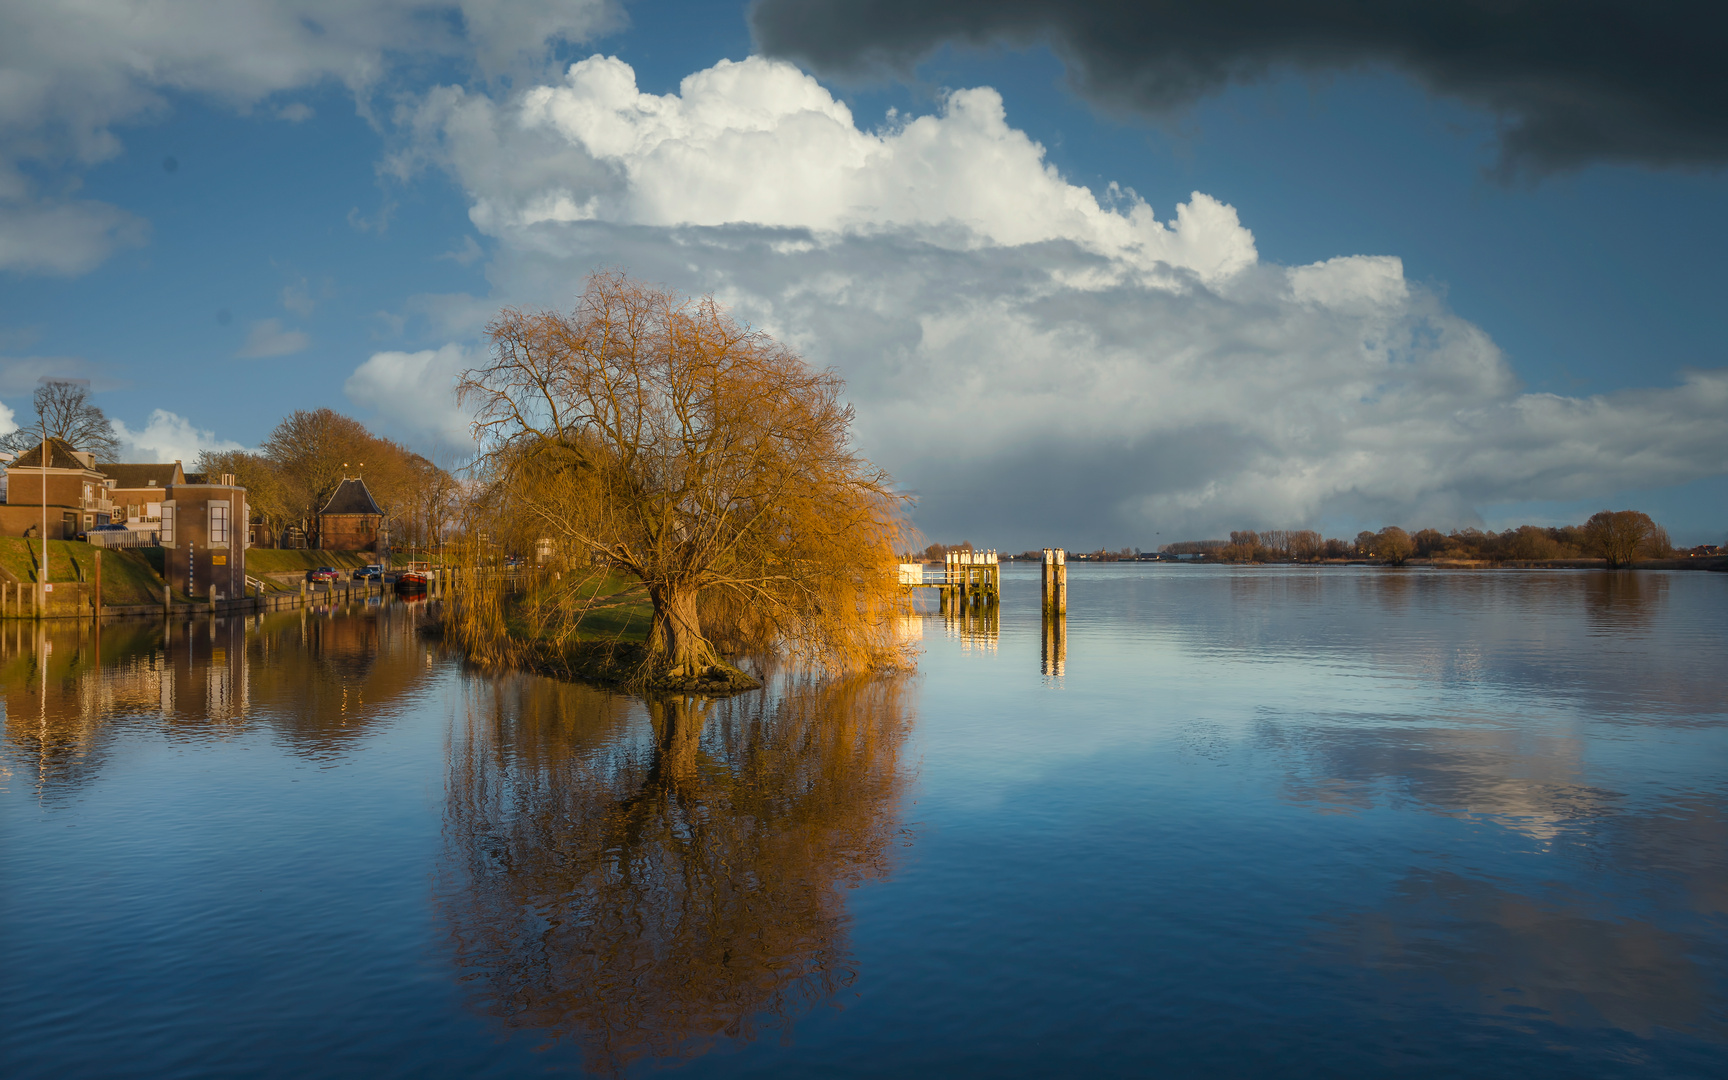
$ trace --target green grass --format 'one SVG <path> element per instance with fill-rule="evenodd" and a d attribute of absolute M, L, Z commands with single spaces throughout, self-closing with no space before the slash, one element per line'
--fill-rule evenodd
<path fill-rule="evenodd" d="M 377 559 L 370 553 L 341 552 L 307 549 L 303 550 L 252 548 L 246 551 L 246 571 L 253 576 L 270 573 L 303 571 L 325 566 L 350 569 L 374 563 Z"/>
<path fill-rule="evenodd" d="M 162 579 L 139 549 L 118 549 L 103 551 L 103 603 L 107 605 L 153 604 L 161 602 Z M 93 582 L 96 548 L 86 543 L 66 541 L 49 541 L 49 582 Z M 41 549 L 39 541 L 0 537 L 0 564 L 17 582 L 37 581 L 37 562 Z"/>
<path fill-rule="evenodd" d="M 609 574 L 581 589 L 578 595 L 593 602 L 593 607 L 584 614 L 574 636 L 575 641 L 609 641 L 640 642 L 645 640 L 652 623 L 652 606 L 640 582 L 617 574 Z M 511 622 L 511 632 L 526 636 L 527 628 L 524 622 L 513 618 Z M 518 599 L 532 602 L 531 596 Z"/>

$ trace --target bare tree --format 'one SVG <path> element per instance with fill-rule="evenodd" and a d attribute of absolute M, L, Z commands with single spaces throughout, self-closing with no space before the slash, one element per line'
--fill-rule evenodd
<path fill-rule="evenodd" d="M 119 456 L 121 445 L 103 411 L 89 400 L 90 393 L 87 384 L 79 380 L 43 380 L 34 392 L 33 402 L 37 417 L 36 424 L 20 428 L 0 438 L 0 449 L 21 453 L 40 445 L 45 437 L 62 440 L 78 450 L 93 453 L 99 461 L 113 461 Z"/>
<path fill-rule="evenodd" d="M 885 615 L 897 603 L 896 545 L 904 536 L 901 505 L 887 474 L 854 452 L 848 443 L 852 410 L 842 402 L 839 376 L 814 369 L 770 337 L 738 323 L 712 300 L 690 301 L 615 273 L 593 274 L 572 313 L 505 311 L 491 324 L 492 362 L 462 374 L 459 399 L 474 411 L 481 469 L 493 484 L 499 506 L 526 530 L 575 553 L 577 560 L 640 580 L 654 606 L 647 667 L 653 679 L 694 679 L 722 667 L 704 624 L 736 642 L 781 647 L 841 667 L 867 666 L 880 658 L 888 640 Z"/>
<path fill-rule="evenodd" d="M 1641 555 L 1653 556 L 1667 554 L 1667 534 L 1646 514 L 1638 511 L 1626 510 L 1617 512 L 1601 511 L 1591 517 L 1583 527 L 1586 549 L 1606 561 L 1609 569 L 1616 569 L 1631 565 Z"/>
<path fill-rule="evenodd" d="M 224 474 L 234 474 L 237 484 L 247 489 L 246 501 L 249 512 L 258 516 L 273 534 L 279 534 L 284 526 L 295 520 L 294 509 L 288 501 L 289 492 L 281 470 L 268 457 L 244 451 L 202 451 L 194 468 L 208 477 L 219 477 Z"/>

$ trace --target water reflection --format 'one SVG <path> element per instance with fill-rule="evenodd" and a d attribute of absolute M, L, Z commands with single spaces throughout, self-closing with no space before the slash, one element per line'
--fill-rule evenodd
<path fill-rule="evenodd" d="M 969 604 L 949 603 L 945 598 L 940 613 L 947 636 L 960 642 L 963 649 L 994 652 L 1000 647 L 1000 606 L 995 604 Z"/>
<path fill-rule="evenodd" d="M 1667 575 L 1622 571 L 1587 574 L 1584 578 L 1583 596 L 1585 611 L 1593 631 L 1598 634 L 1622 634 L 1632 631 L 1648 630 L 1666 605 L 1670 583 Z"/>
<path fill-rule="evenodd" d="M 105 624 L 14 621 L 0 625 L 0 696 L 7 718 L 0 739 L 0 756 L 9 771 L 29 776 L 39 795 L 50 797 L 88 782 L 101 771 L 115 737 L 142 730 L 173 741 L 205 742 L 233 737 L 259 724 L 269 726 L 294 751 L 318 757 L 340 752 L 389 714 L 385 708 L 424 676 L 426 649 L 416 637 L 417 616 L 407 608 L 394 606 L 363 616 L 305 612 L 182 620 L 120 620 Z"/>
<path fill-rule="evenodd" d="M 1437 725 L 1416 721 L 1388 725 L 1383 718 L 1355 718 L 1353 723 L 1318 723 L 1306 716 L 1294 722 L 1265 720 L 1256 725 L 1254 746 L 1272 753 L 1284 765 L 1287 793 L 1296 800 L 1327 808 L 1365 810 L 1391 799 L 1439 814 L 1488 820 L 1541 841 L 1590 827 L 1622 809 L 1623 794 L 1588 782 L 1583 742 L 1575 732 L 1511 728 L 1490 724 Z"/>
<path fill-rule="evenodd" d="M 612 1072 L 645 1057 L 698 1056 L 724 1040 L 751 1040 L 764 1031 L 788 1028 L 799 1014 L 854 982 L 843 893 L 835 888 L 885 876 L 901 833 L 898 814 L 907 772 L 900 755 L 910 721 L 904 681 L 784 682 L 775 690 L 717 702 L 672 697 L 643 705 L 583 687 L 521 677 L 478 685 L 450 747 L 445 831 L 449 847 L 439 903 L 481 1009 L 507 1025 L 579 1043 L 589 1069 Z"/>
<path fill-rule="evenodd" d="M 1041 616 L 1041 672 L 1048 677 L 1060 677 L 1066 674 L 1067 638 L 1067 616 L 1065 612 L 1055 612 L 1045 607 Z"/>
<path fill-rule="evenodd" d="M 1647 1038 L 1667 1029 L 1718 1040 L 1728 1035 L 1728 1025 L 1714 1009 L 1716 988 L 1692 938 L 1615 909 L 1588 893 L 1553 885 L 1544 896 L 1525 895 L 1494 882 L 1425 867 L 1406 874 L 1381 908 L 1352 915 L 1323 937 L 1366 976 L 1394 980 L 1407 995 L 1420 983 L 1446 1003 L 1492 1022 L 1547 1034 L 1557 1025 L 1568 1028 L 1613 1028 Z"/>

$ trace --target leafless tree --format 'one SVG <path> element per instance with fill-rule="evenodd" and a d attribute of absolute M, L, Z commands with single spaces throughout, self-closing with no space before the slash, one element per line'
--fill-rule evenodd
<path fill-rule="evenodd" d="M 65 441 L 78 450 L 93 453 L 99 461 L 108 462 L 118 458 L 121 448 L 111 423 L 100 408 L 91 402 L 88 385 L 80 380 L 44 379 L 32 395 L 37 422 L 0 437 L 0 449 L 21 453 L 40 445 L 45 437 Z"/>

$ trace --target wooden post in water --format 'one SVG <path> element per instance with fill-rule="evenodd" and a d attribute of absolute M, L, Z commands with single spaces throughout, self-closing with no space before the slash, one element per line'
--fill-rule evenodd
<path fill-rule="evenodd" d="M 101 617 L 102 603 L 102 549 L 98 548 L 93 552 L 93 612 L 95 619 L 99 622 Z"/>
<path fill-rule="evenodd" d="M 1067 579 L 1064 548 L 1045 548 L 1043 553 L 1041 598 L 1045 611 L 1065 615 L 1067 596 Z"/>

